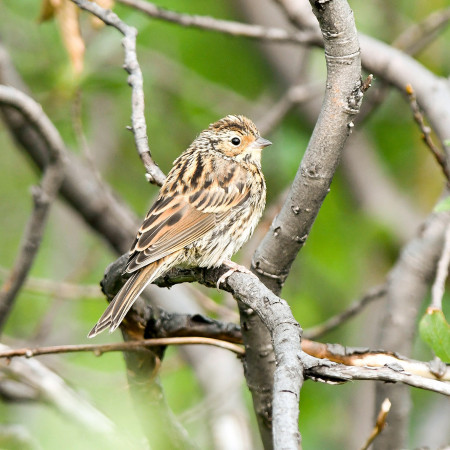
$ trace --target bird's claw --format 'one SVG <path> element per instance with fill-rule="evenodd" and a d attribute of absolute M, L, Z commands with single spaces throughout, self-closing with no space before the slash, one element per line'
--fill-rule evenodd
<path fill-rule="evenodd" d="M 251 271 L 244 266 L 238 264 L 233 262 L 234 261 L 225 261 L 224 264 L 225 265 L 229 267 L 229 270 L 222 275 L 221 276 L 218 280 L 216 284 L 217 290 L 220 290 L 220 284 L 225 282 L 227 278 L 237 271 L 243 273 L 254 275 Z"/>

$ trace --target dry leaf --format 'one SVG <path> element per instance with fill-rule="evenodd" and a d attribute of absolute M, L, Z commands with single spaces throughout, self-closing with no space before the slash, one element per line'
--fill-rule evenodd
<path fill-rule="evenodd" d="M 60 2 L 59 6 L 55 9 L 55 13 L 63 40 L 71 61 L 74 72 L 77 75 L 81 74 L 83 69 L 85 46 L 81 34 L 79 19 L 79 8 L 69 0 L 57 0 Z"/>
<path fill-rule="evenodd" d="M 83 71 L 85 47 L 83 39 L 81 35 L 79 19 L 79 7 L 69 0 L 42 0 L 39 21 L 41 22 L 49 20 L 55 17 L 58 23 L 60 29 L 60 33 L 71 61 L 74 73 L 78 76 Z M 106 9 L 111 9 L 114 5 L 114 0 L 95 0 L 95 3 Z M 91 16 L 91 22 L 94 27 L 99 28 L 105 24 L 95 16 Z"/>

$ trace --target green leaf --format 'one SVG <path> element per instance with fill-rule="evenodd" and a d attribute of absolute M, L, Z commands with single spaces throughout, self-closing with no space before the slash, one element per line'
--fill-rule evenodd
<path fill-rule="evenodd" d="M 434 209 L 435 212 L 440 212 L 449 211 L 450 209 L 450 197 L 447 197 L 442 200 L 438 202 Z"/>
<path fill-rule="evenodd" d="M 450 362 L 450 326 L 447 322 L 443 313 L 441 310 L 429 307 L 419 323 L 419 329 L 421 337 L 432 349 L 436 355 L 444 362 Z"/>

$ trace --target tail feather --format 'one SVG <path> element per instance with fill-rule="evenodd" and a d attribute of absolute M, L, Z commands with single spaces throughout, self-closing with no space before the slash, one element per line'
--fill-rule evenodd
<path fill-rule="evenodd" d="M 89 332 L 88 337 L 92 338 L 109 327 L 112 333 L 120 324 L 132 306 L 135 301 L 142 292 L 146 286 L 154 280 L 169 268 L 170 264 L 174 258 L 168 258 L 166 257 L 141 269 L 133 274 L 127 281 L 115 297 L 110 303 L 105 311 L 91 331 Z"/>

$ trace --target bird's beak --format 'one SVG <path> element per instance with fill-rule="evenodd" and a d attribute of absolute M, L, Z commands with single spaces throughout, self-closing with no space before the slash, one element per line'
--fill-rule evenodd
<path fill-rule="evenodd" d="M 272 145 L 272 142 L 268 140 L 261 137 L 258 137 L 255 142 L 256 145 L 261 149 L 266 147 Z"/>

